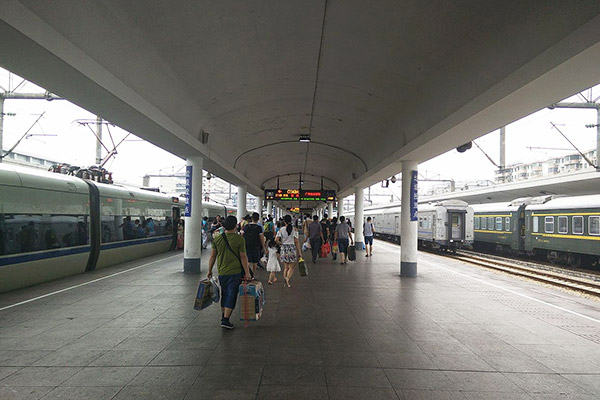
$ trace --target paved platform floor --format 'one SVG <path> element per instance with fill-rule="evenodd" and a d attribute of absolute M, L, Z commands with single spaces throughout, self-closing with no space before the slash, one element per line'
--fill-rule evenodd
<path fill-rule="evenodd" d="M 277 285 L 267 287 L 267 301 L 264 318 L 246 328 L 238 320 L 234 331 L 220 329 L 220 309 L 214 305 L 200 312 L 192 308 L 198 277 L 182 273 L 182 253 L 172 253 L 0 296 L 0 399 L 512 399 L 598 399 L 600 395 L 600 302 L 425 253 L 419 253 L 418 278 L 399 278 L 399 247 L 377 241 L 372 259 L 360 253 L 358 261 L 343 265 L 319 258 L 317 265 L 309 264 L 309 277 L 294 276 L 291 288 L 284 288 L 281 278 Z M 58 290 L 65 291 L 11 308 L 4 307 Z M 258 276 L 265 283 L 266 275 L 261 271 Z"/>

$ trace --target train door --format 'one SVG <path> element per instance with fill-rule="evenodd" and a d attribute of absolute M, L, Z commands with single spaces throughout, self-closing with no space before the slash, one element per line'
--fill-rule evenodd
<path fill-rule="evenodd" d="M 449 227 L 448 233 L 448 237 L 449 241 L 460 242 L 465 241 L 465 227 L 466 211 L 450 211 L 449 209 L 448 214 Z"/>
<path fill-rule="evenodd" d="M 399 237 L 401 234 L 401 225 L 400 216 L 396 215 L 394 221 L 394 234 Z"/>

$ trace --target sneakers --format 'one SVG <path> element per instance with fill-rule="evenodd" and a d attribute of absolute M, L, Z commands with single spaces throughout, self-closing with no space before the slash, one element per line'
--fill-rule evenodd
<path fill-rule="evenodd" d="M 228 320 L 230 319 L 223 319 L 221 322 L 221 327 L 227 329 L 234 329 L 234 325 Z"/>

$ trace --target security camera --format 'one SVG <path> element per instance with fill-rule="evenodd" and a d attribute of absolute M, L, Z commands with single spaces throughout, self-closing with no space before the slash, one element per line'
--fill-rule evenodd
<path fill-rule="evenodd" d="M 395 175 L 391 177 L 391 180 L 390 178 L 391 183 L 395 184 L 397 180 L 397 178 L 395 176 Z"/>
<path fill-rule="evenodd" d="M 466 151 L 472 147 L 472 142 L 469 142 L 457 147 L 456 150 L 460 153 L 462 153 Z"/>
<path fill-rule="evenodd" d="M 211 173 L 207 173 L 206 178 L 208 180 L 210 180 L 212 178 L 212 174 Z"/>

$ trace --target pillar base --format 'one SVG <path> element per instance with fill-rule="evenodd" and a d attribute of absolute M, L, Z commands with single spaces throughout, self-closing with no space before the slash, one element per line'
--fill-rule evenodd
<path fill-rule="evenodd" d="M 365 247 L 364 242 L 357 242 L 355 241 L 354 243 L 356 252 L 357 251 L 364 251 L 365 249 Z"/>
<path fill-rule="evenodd" d="M 417 275 L 417 262 L 401 262 L 401 266 L 400 275 L 402 277 L 416 277 Z"/>
<path fill-rule="evenodd" d="M 201 270 L 201 259 L 199 258 L 184 258 L 184 273 L 196 274 L 200 274 Z"/>

